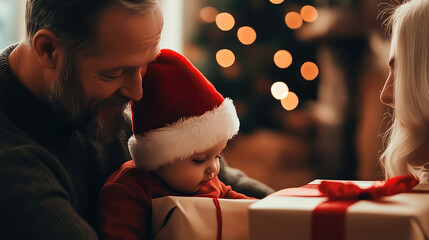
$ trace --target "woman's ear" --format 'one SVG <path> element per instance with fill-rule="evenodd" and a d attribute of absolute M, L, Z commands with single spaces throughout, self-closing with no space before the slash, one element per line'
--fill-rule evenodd
<path fill-rule="evenodd" d="M 36 58 L 40 65 L 45 68 L 56 68 L 59 64 L 60 58 L 63 54 L 64 49 L 60 43 L 59 38 L 51 31 L 47 29 L 42 29 L 37 31 L 33 38 L 32 45 Z"/>

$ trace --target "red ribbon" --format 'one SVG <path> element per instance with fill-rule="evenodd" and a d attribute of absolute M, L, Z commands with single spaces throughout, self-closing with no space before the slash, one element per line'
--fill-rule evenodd
<path fill-rule="evenodd" d="M 368 188 L 362 188 L 355 184 L 351 182 L 345 182 L 323 181 L 320 184 L 318 188 L 319 191 L 327 196 L 329 200 L 356 200 L 373 199 L 377 199 L 381 197 L 389 196 L 404 192 L 411 191 L 419 182 L 419 180 L 413 176 L 409 175 L 404 176 L 400 176 L 392 178 L 386 181 L 378 181 Z"/>
<path fill-rule="evenodd" d="M 219 201 L 218 202 L 218 198 L 212 197 L 214 204 L 216 208 L 217 224 L 218 228 L 217 233 L 217 240 L 222 240 L 222 225 L 223 227 L 222 218 L 222 214 Z"/>
<path fill-rule="evenodd" d="M 321 181 L 321 184 L 309 184 L 299 188 L 293 188 L 285 189 L 275 193 L 274 195 L 281 196 L 312 197 L 326 197 L 329 199 L 321 203 L 314 209 L 312 213 L 311 226 L 312 240 L 341 240 L 345 239 L 345 220 L 347 209 L 359 200 L 368 199 L 374 200 L 386 196 L 394 195 L 399 193 L 410 192 L 420 181 L 413 176 L 408 175 L 395 177 L 386 181 L 377 181 L 368 188 L 362 188 L 351 182 Z"/>
<path fill-rule="evenodd" d="M 312 240 L 341 240 L 345 239 L 345 220 L 347 209 L 352 205 L 357 202 L 357 200 L 351 201 L 329 201 L 329 200 L 319 204 L 312 212 L 311 226 Z"/>

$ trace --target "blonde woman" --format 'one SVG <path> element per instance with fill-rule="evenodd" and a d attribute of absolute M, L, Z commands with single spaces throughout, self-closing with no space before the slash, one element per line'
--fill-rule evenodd
<path fill-rule="evenodd" d="M 390 20 L 390 26 L 392 31 L 391 48 L 389 67 L 389 75 L 380 96 L 381 102 L 393 108 L 393 122 L 387 136 L 387 146 L 381 157 L 381 162 L 385 172 L 386 178 L 404 174 L 412 174 L 419 178 L 421 182 L 429 182 L 429 58 L 429 0 L 408 0 L 395 9 Z"/>

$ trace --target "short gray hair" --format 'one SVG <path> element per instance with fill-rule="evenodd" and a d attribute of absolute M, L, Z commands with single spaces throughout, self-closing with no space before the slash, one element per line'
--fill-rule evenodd
<path fill-rule="evenodd" d="M 62 41 L 67 51 L 76 53 L 80 52 L 86 48 L 94 37 L 96 25 L 101 12 L 111 6 L 118 4 L 131 11 L 143 14 L 155 7 L 159 5 L 160 0 L 27 0 L 25 20 L 26 24 L 26 42 L 31 43 L 36 32 L 42 29 L 48 29 L 58 36 Z"/>

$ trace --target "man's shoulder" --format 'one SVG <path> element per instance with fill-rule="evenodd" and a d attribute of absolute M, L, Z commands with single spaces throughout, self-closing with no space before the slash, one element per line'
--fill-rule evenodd
<path fill-rule="evenodd" d="M 54 154 L 31 138 L 30 136 L 16 126 L 0 110 L 0 168 L 2 185 L 7 184 L 11 185 L 24 179 L 29 180 L 24 184 L 35 186 L 45 181 L 54 186 L 56 181 L 68 190 L 72 189 L 68 175 L 62 164 Z"/>
<path fill-rule="evenodd" d="M 8 164 L 8 162 L 13 162 L 15 157 L 21 159 L 25 158 L 38 159 L 51 159 L 51 161 L 56 161 L 56 158 L 46 149 L 39 144 L 31 137 L 26 133 L 19 128 L 0 110 L 0 156 L 2 164 Z"/>
<path fill-rule="evenodd" d="M 24 144 L 26 145 L 31 144 L 35 144 L 31 137 L 14 124 L 4 112 L 0 110 L 0 146 L 2 147 L 6 145 Z"/>

